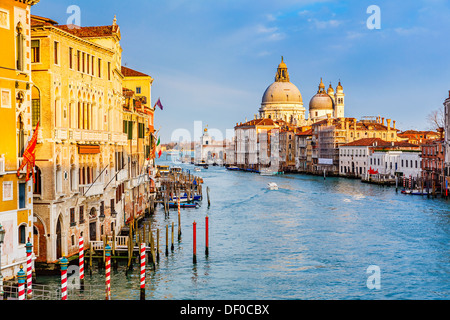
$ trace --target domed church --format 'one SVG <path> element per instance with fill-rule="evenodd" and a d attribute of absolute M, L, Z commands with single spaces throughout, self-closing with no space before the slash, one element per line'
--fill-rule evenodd
<path fill-rule="evenodd" d="M 298 88 L 290 82 L 288 70 L 287 66 L 284 62 L 282 56 L 282 60 L 277 69 L 277 73 L 275 77 L 275 82 L 270 85 L 266 90 L 263 96 L 260 110 L 259 111 L 261 118 L 269 118 L 275 120 L 283 120 L 287 122 L 299 125 L 305 121 L 305 109 L 303 106 L 302 96 Z"/>
<path fill-rule="evenodd" d="M 312 97 L 309 104 L 309 120 L 314 122 L 318 120 L 324 119 L 328 117 L 335 118 L 339 118 L 344 117 L 344 99 L 345 95 L 343 92 L 343 88 L 340 81 L 336 89 L 336 94 L 330 82 L 329 88 L 325 92 L 325 86 L 323 83 L 322 78 L 321 80 L 317 94 Z"/>
<path fill-rule="evenodd" d="M 326 117 L 337 118 L 344 117 L 344 99 L 345 95 L 340 80 L 335 92 L 330 82 L 329 90 L 325 90 L 325 86 L 321 78 L 318 92 L 310 99 L 308 119 L 305 118 L 305 109 L 303 105 L 302 95 L 297 87 L 290 82 L 288 70 L 283 58 L 278 66 L 274 82 L 265 90 L 262 100 L 261 107 L 259 110 L 260 118 L 269 118 L 275 120 L 283 120 L 296 126 L 309 125 L 313 123 L 328 118 Z"/>

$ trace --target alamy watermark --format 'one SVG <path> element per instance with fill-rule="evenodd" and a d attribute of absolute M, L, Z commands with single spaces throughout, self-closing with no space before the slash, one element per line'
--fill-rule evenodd
<path fill-rule="evenodd" d="M 381 10 L 379 6 L 375 5 L 370 5 L 367 9 L 367 14 L 370 14 L 366 22 L 366 25 L 369 30 L 380 29 L 381 29 Z"/>
<path fill-rule="evenodd" d="M 381 270 L 379 266 L 375 265 L 371 265 L 367 268 L 366 273 L 370 274 L 367 279 L 366 284 L 366 285 L 368 289 L 372 290 L 376 289 L 377 290 L 381 289 Z"/>
<path fill-rule="evenodd" d="M 81 10 L 79 6 L 75 5 L 71 5 L 67 8 L 66 13 L 70 15 L 65 23 L 71 28 L 81 27 Z"/>

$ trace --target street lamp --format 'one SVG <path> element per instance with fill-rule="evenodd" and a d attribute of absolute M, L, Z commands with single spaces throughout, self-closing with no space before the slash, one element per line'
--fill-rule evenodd
<path fill-rule="evenodd" d="M 3 277 L 1 271 L 1 248 L 4 241 L 5 233 L 6 233 L 3 227 L 0 222 L 0 296 L 2 296 L 4 295 L 3 288 Z"/>

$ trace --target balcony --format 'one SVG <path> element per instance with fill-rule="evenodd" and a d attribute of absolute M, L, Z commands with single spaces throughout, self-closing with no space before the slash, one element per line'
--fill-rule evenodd
<path fill-rule="evenodd" d="M 97 184 L 82 185 L 81 184 L 79 188 L 80 190 L 80 194 L 86 197 L 90 197 L 95 196 L 102 195 L 104 191 L 104 187 L 103 183 L 95 183 Z"/>
<path fill-rule="evenodd" d="M 128 171 L 125 169 L 122 170 L 118 172 L 120 173 L 118 173 L 116 179 L 118 180 L 116 181 L 120 183 L 128 179 Z"/>
<path fill-rule="evenodd" d="M 54 136 L 55 140 L 64 141 L 68 139 L 68 130 L 63 128 L 57 128 L 56 130 L 55 128 Z"/>
<path fill-rule="evenodd" d="M 71 129 L 68 130 L 68 134 L 66 129 L 56 129 L 60 135 L 64 138 L 64 134 L 59 132 L 63 130 L 66 131 L 65 135 L 65 139 L 69 139 L 73 140 L 77 142 L 90 143 L 96 144 L 110 142 L 125 145 L 127 144 L 127 135 L 123 133 L 111 133 L 103 131 L 95 130 Z M 55 134 L 56 137 L 56 131 Z"/>

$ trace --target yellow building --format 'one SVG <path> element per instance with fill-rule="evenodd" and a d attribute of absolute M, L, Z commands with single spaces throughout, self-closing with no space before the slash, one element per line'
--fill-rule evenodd
<path fill-rule="evenodd" d="M 83 27 L 60 25 L 50 19 L 33 16 L 31 22 L 33 55 L 32 67 L 35 86 L 32 93 L 33 127 L 40 120 L 41 127 L 36 156 L 38 179 L 34 189 L 34 208 L 36 236 L 39 252 L 37 262 L 53 263 L 64 255 L 69 256 L 78 253 L 78 239 L 82 234 L 87 245 L 91 241 L 99 241 L 113 230 L 117 232 L 123 225 L 125 181 L 129 178 L 126 168 L 127 160 L 124 154 L 128 138 L 123 132 L 123 101 L 121 63 L 122 51 L 120 30 L 115 17 L 112 24 L 107 26 Z"/>
<path fill-rule="evenodd" d="M 153 167 L 150 163 L 150 129 L 148 126 L 149 121 L 153 113 L 149 107 L 145 105 L 142 96 L 137 96 L 134 91 L 127 88 L 123 89 L 125 100 L 123 107 L 123 130 L 127 137 L 128 144 L 125 149 L 125 154 L 128 165 L 127 165 L 129 181 L 124 199 L 125 205 L 125 218 L 128 222 L 134 219 L 139 219 L 144 217 L 145 210 L 148 208 L 148 195 L 150 191 L 149 166 Z"/>
<path fill-rule="evenodd" d="M 1 248 L 1 260 L 0 273 L 5 280 L 16 275 L 20 265 L 26 263 L 26 252 L 25 245 L 28 239 L 33 240 L 32 180 L 27 182 L 23 173 L 17 176 L 17 171 L 23 159 L 22 157 L 27 141 L 32 134 L 31 113 L 31 88 L 33 84 L 31 74 L 31 58 L 32 52 L 30 30 L 30 7 L 40 1 L 24 0 L 20 1 L 6 0 L 0 0 L 0 116 L 1 120 L 0 133 L 1 138 L 0 149 L 0 223 L 6 232 L 4 242 Z"/>

